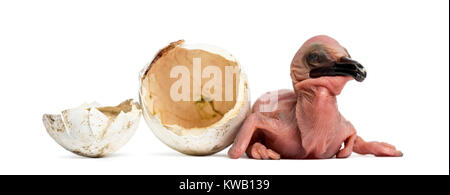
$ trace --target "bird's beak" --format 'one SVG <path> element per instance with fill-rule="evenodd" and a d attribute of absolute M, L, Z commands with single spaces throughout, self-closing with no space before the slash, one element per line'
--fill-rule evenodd
<path fill-rule="evenodd" d="M 321 67 L 315 68 L 310 71 L 309 75 L 311 78 L 315 78 L 323 76 L 352 76 L 356 81 L 361 82 L 366 78 L 367 74 L 365 69 L 361 64 L 354 60 L 350 58 L 346 57 L 343 57 L 338 60 L 340 61 L 334 62 L 331 66 Z"/>

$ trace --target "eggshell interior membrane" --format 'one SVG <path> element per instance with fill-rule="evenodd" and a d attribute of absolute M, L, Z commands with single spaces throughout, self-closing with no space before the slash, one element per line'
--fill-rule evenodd
<path fill-rule="evenodd" d="M 147 111 L 153 115 L 157 115 L 165 127 L 176 126 L 186 129 L 196 129 L 210 126 L 222 119 L 226 113 L 232 109 L 236 104 L 236 98 L 239 85 L 237 85 L 240 71 L 236 61 L 229 55 L 221 55 L 217 49 L 210 49 L 206 46 L 197 47 L 193 46 L 180 46 L 183 42 L 175 42 L 170 45 L 159 53 L 144 76 L 143 81 L 146 83 L 148 95 L 151 102 Z M 173 68 L 180 65 L 185 67 L 189 72 L 189 89 L 183 90 L 189 90 L 188 99 L 178 100 L 174 99 L 171 95 L 171 88 L 176 82 L 180 82 L 182 76 L 178 74 L 174 78 L 171 74 Z M 210 88 L 210 91 L 204 90 L 205 85 L 213 79 L 220 79 L 219 84 L 221 84 L 221 89 Z M 200 90 L 196 91 L 202 94 L 194 96 L 194 80 L 195 70 L 198 74 L 196 78 L 201 77 L 200 82 Z M 218 75 L 203 73 L 208 66 L 213 66 L 220 71 Z M 216 91 L 213 90 L 221 90 L 221 99 L 214 99 L 210 96 Z M 201 69 L 194 69 L 194 58 L 200 59 Z M 228 81 L 225 79 L 230 70 L 235 70 L 234 74 L 228 74 Z M 228 93 L 225 91 L 228 86 Z M 180 89 L 177 93 L 182 93 Z M 226 68 L 228 65 L 228 73 Z"/>

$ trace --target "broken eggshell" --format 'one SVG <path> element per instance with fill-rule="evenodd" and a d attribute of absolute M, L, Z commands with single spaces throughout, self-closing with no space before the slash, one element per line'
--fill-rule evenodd
<path fill-rule="evenodd" d="M 138 105 L 130 99 L 123 102 L 119 106 L 102 107 L 97 103 L 83 104 L 78 107 L 62 111 L 61 114 L 43 114 L 43 122 L 50 136 L 60 145 L 67 150 L 79 155 L 87 157 L 103 157 L 116 151 L 122 147 L 134 134 L 138 126 L 141 111 Z"/>
<path fill-rule="evenodd" d="M 232 143 L 241 125 L 250 111 L 249 92 L 246 75 L 241 69 L 240 65 L 234 57 L 223 49 L 208 45 L 186 45 L 183 40 L 172 43 L 158 52 L 151 63 L 147 64 L 140 73 L 140 88 L 139 95 L 144 119 L 149 127 L 158 138 L 164 143 L 171 148 L 182 153 L 190 155 L 211 155 L 224 149 Z M 152 87 L 158 82 L 163 83 L 167 81 L 159 81 L 155 80 L 155 76 L 161 76 L 163 72 L 157 72 L 152 75 L 149 73 L 151 69 L 157 61 L 162 59 L 166 56 L 168 58 L 176 58 L 177 54 L 166 54 L 177 48 L 181 48 L 195 52 L 195 55 L 200 55 L 198 51 L 204 51 L 221 57 L 236 65 L 239 70 L 237 87 L 236 100 L 235 104 L 218 120 L 201 127 L 195 127 L 198 123 L 193 123 L 193 127 L 185 127 L 175 124 L 165 124 L 161 117 L 163 114 L 155 109 L 157 102 L 158 94 L 151 94 Z M 193 120 L 191 116 L 180 110 L 175 110 L 182 116 Z M 192 59 L 182 55 L 181 59 L 185 59 L 192 60 Z M 170 105 L 168 106 L 176 107 L 176 105 Z M 169 97 L 158 97 L 161 98 L 171 98 Z M 179 63 L 179 60 L 173 60 Z"/>

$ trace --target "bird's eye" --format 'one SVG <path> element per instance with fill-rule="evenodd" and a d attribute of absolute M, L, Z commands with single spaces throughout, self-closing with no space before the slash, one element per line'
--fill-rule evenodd
<path fill-rule="evenodd" d="M 314 67 L 320 66 L 322 64 L 327 61 L 327 58 L 323 53 L 315 51 L 312 51 L 306 55 L 306 61 L 309 66 Z"/>

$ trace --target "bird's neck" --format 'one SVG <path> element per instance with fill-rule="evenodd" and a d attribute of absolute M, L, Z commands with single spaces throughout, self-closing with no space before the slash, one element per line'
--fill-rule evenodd
<path fill-rule="evenodd" d="M 322 158 L 323 156 L 327 157 L 328 153 L 326 153 L 327 149 L 332 142 L 328 139 L 335 137 L 341 128 L 342 116 L 341 118 L 337 107 L 336 96 L 327 89 L 323 87 L 319 87 L 315 88 L 311 88 L 308 90 L 299 91 L 298 94 L 296 108 L 295 112 L 296 116 L 297 124 L 302 140 L 302 145 L 306 156 L 311 156 L 314 158 Z"/>

